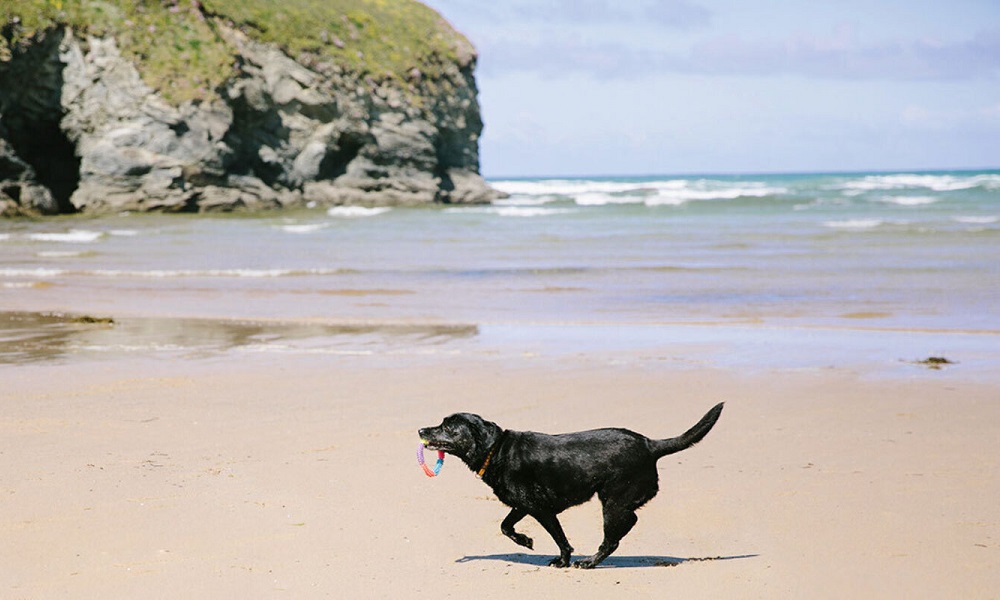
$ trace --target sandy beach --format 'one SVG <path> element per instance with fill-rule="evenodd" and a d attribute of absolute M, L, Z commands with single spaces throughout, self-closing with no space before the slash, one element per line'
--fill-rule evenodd
<path fill-rule="evenodd" d="M 226 353 L 206 358 L 63 361 L 1 366 L 0 589 L 7 598 L 434 597 L 443 598 L 578 597 L 901 598 L 996 598 L 1000 587 L 1000 401 L 1000 385 L 964 377 L 961 364 L 935 371 L 912 364 L 903 374 L 842 367 L 738 370 L 651 360 L 606 360 L 586 356 L 452 357 L 264 355 Z M 523 551 L 498 532 L 505 509 L 459 460 L 447 459 L 440 477 L 428 480 L 415 464 L 416 430 L 458 410 L 477 412 L 507 428 L 559 432 L 615 425 L 660 438 L 680 434 L 717 401 L 727 402 L 720 423 L 700 445 L 660 461 L 661 493 L 639 512 L 639 523 L 610 560 L 593 572 L 545 567 L 556 547 L 530 518 L 521 527 L 536 540 L 535 551 Z M 562 522 L 578 555 L 590 554 L 600 541 L 600 506 L 594 501 L 564 513 Z"/>

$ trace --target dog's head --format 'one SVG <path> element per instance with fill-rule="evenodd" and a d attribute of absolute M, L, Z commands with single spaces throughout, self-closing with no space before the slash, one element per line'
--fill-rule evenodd
<path fill-rule="evenodd" d="M 468 413 L 456 413 L 445 418 L 441 424 L 435 427 L 421 428 L 418 433 L 428 449 L 444 451 L 459 458 L 474 470 L 480 468 L 487 455 L 499 439 L 503 430 L 497 425 L 477 415 Z"/>

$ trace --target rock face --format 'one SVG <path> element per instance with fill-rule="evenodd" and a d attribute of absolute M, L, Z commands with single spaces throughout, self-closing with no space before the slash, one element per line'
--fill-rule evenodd
<path fill-rule="evenodd" d="M 76 212 L 143 211 L 191 212 L 265 209 L 314 204 L 415 205 L 431 203 L 486 203 L 498 196 L 478 174 L 478 141 L 482 128 L 473 73 L 476 55 L 470 45 L 432 81 L 424 81 L 418 69 L 411 73 L 408 88 L 350 74 L 330 65 L 306 65 L 221 23 L 217 29 L 236 50 L 238 69 L 217 92 L 204 99 L 172 105 L 146 84 L 134 62 L 124 58 L 114 37 L 84 37 L 69 27 L 46 29 L 0 62 L 0 214 L 50 214 Z"/>

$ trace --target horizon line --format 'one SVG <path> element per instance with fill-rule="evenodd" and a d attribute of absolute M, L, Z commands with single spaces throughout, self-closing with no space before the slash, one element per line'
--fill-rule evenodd
<path fill-rule="evenodd" d="M 769 176 L 844 175 L 907 174 L 981 173 L 994 172 L 1000 173 L 1000 166 L 976 168 L 965 167 L 957 168 L 943 168 L 939 167 L 907 169 L 836 169 L 832 170 L 744 171 L 740 170 L 726 171 L 667 172 L 657 173 L 578 174 L 515 175 L 480 175 L 486 180 L 561 179 L 593 179 L 665 177 L 678 178 L 710 177 Z"/>

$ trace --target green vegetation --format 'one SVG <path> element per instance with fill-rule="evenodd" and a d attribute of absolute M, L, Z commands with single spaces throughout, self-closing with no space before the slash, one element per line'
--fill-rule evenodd
<path fill-rule="evenodd" d="M 206 0 L 203 5 L 211 12 L 223 14 L 256 39 L 280 45 L 292 56 L 309 53 L 333 59 L 336 63 L 353 71 L 379 76 L 384 74 L 403 75 L 411 68 L 424 66 L 426 62 L 455 59 L 455 42 L 458 35 L 431 9 L 413 0 Z"/>
<path fill-rule="evenodd" d="M 41 32 L 67 24 L 80 34 L 100 36 L 114 35 L 124 55 L 132 57 L 139 65 L 145 81 L 173 102 L 207 97 L 232 74 L 236 52 L 217 31 L 220 24 L 234 26 L 251 38 L 279 46 L 292 57 L 336 64 L 346 71 L 381 80 L 407 81 L 411 69 L 418 68 L 424 76 L 435 78 L 444 62 L 456 60 L 456 45 L 465 41 L 432 10 L 412 0 L 0 0 L 0 61 L 7 59 L 24 42 Z"/>

